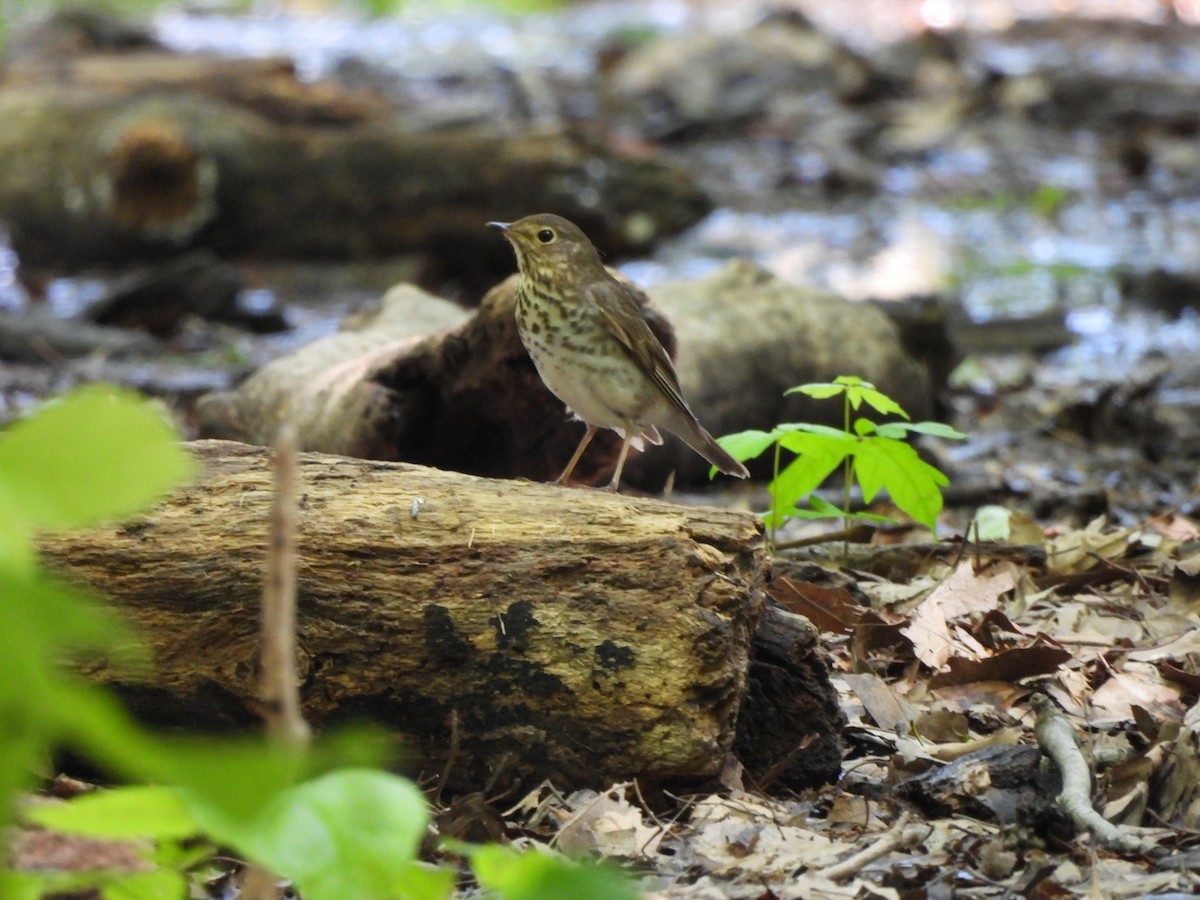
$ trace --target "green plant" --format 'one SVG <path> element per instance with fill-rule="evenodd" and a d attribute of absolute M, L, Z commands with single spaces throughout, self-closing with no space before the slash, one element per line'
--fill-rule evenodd
<path fill-rule="evenodd" d="M 135 723 L 110 694 L 64 668 L 62 662 L 92 650 L 131 657 L 132 637 L 100 603 L 46 571 L 37 557 L 35 534 L 125 519 L 163 496 L 190 476 L 194 465 L 160 412 L 131 392 L 96 385 L 70 393 L 0 433 L 0 722 L 0 830 L 13 821 L 16 798 L 51 752 L 68 747 L 120 778 L 146 783 L 106 790 L 59 805 L 28 808 L 22 818 L 50 828 L 99 838 L 146 839 L 150 871 L 73 873 L 0 871 L 0 897 L 35 900 L 46 893 L 96 889 L 106 900 L 187 896 L 187 871 L 205 862 L 216 845 L 233 848 L 247 860 L 292 879 L 308 900 L 440 900 L 450 895 L 456 873 L 420 863 L 416 855 L 430 820 L 424 797 L 412 782 L 376 768 L 389 755 L 380 734 L 362 729 L 331 734 L 310 746 L 278 744 L 261 738 L 222 739 L 160 736 Z M 627 889 L 608 891 L 614 872 L 551 858 L 515 862 L 498 848 L 480 848 L 476 874 L 506 897 L 546 900 L 563 895 L 633 897 Z"/>
<path fill-rule="evenodd" d="M 773 476 L 769 489 L 772 504 L 764 517 L 774 542 L 775 531 L 787 518 L 832 518 L 889 521 L 886 517 L 849 510 L 852 482 L 858 481 L 864 502 L 868 503 L 884 488 L 896 506 L 933 531 L 942 505 L 941 488 L 949 482 L 943 472 L 923 461 L 905 440 L 912 433 L 962 440 L 966 436 L 947 425 L 931 422 L 891 422 L 878 424 L 864 417 L 852 419 L 852 413 L 865 404 L 883 415 L 909 416 L 895 401 L 858 377 L 840 376 L 831 383 L 815 383 L 796 386 L 785 393 L 802 393 L 816 399 L 843 397 L 843 429 L 808 423 L 781 424 L 768 432 L 753 430 L 724 436 L 717 441 L 741 462 L 755 458 L 774 447 Z M 812 493 L 840 466 L 843 471 L 843 503 L 841 509 Z M 790 451 L 795 457 L 781 470 L 781 450 Z M 798 502 L 808 496 L 810 509 L 797 509 Z"/>

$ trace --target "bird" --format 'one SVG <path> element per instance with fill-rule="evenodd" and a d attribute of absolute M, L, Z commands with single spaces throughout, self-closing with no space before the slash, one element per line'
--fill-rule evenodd
<path fill-rule="evenodd" d="M 607 491 L 617 491 L 629 448 L 662 443 L 660 428 L 678 436 L 721 472 L 739 478 L 750 477 L 745 466 L 722 448 L 699 422 L 681 393 L 678 377 L 668 353 L 651 330 L 631 289 L 608 272 L 593 244 L 577 225 L 555 214 L 536 214 L 511 222 L 487 222 L 488 226 L 499 230 L 514 249 L 520 273 L 516 293 L 516 320 L 518 333 L 544 384 L 587 427 L 584 436 L 555 484 L 565 484 L 597 431 L 602 428 L 615 431 L 624 441 Z"/>

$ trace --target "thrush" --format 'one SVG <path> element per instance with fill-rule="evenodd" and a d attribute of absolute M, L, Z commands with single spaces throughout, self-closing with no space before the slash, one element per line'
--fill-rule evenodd
<path fill-rule="evenodd" d="M 662 443 L 660 428 L 676 435 L 723 473 L 746 479 L 748 470 L 721 447 L 701 425 L 683 397 L 670 356 L 649 327 L 630 289 L 608 273 L 592 243 L 576 225 L 558 215 L 538 214 L 511 223 L 491 222 L 487 225 L 499 229 L 515 249 L 520 274 L 516 297 L 516 319 L 519 335 L 544 383 L 587 428 L 581 441 L 556 483 L 565 484 L 597 430 L 604 428 L 616 431 L 624 440 L 608 490 L 617 490 L 629 448 Z"/>

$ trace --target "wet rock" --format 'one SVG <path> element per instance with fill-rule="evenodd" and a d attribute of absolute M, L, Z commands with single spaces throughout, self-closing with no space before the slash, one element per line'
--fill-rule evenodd
<path fill-rule="evenodd" d="M 753 428 L 766 430 L 780 422 L 817 422 L 838 426 L 842 425 L 841 406 L 797 395 L 783 396 L 787 389 L 806 382 L 828 381 L 839 375 L 858 375 L 894 398 L 916 420 L 928 418 L 935 406 L 928 372 L 903 349 L 898 329 L 883 311 L 870 304 L 851 302 L 824 290 L 787 283 L 746 260 L 732 261 L 708 278 L 663 284 L 650 289 L 651 299 L 673 325 L 679 348 L 676 363 L 683 392 L 708 430 L 717 435 Z M 680 442 L 671 441 L 666 449 L 643 454 L 628 465 L 631 480 L 657 486 L 672 468 L 685 480 L 704 479 L 709 466 Z"/>
<path fill-rule="evenodd" d="M 3 60 L 5 69 L 54 66 L 56 59 L 100 51 L 128 52 L 164 49 L 162 44 L 140 25 L 128 23 L 97 10 L 77 6 L 63 8 L 20 29 L 7 42 Z"/>
<path fill-rule="evenodd" d="M 76 320 L 62 319 L 52 315 L 47 309 L 21 314 L 0 314 L 0 360 L 33 364 L 56 364 L 65 359 L 97 354 L 107 357 L 143 357 L 161 350 L 159 342 L 150 336 Z"/>
<path fill-rule="evenodd" d="M 1011 82 L 1007 92 L 1011 112 L 1021 110 L 1032 120 L 1061 129 L 1085 128 L 1105 132 L 1150 124 L 1156 129 L 1196 131 L 1200 114 L 1195 98 L 1194 68 L 1200 61 L 1194 29 L 1176 22 L 1156 24 L 1120 19 L 1063 18 L 1021 21 L 1003 32 L 980 35 L 972 40 L 971 54 Z"/>
<path fill-rule="evenodd" d="M 1157 267 L 1147 270 L 1139 271 L 1127 268 L 1118 272 L 1118 283 L 1122 299 L 1126 302 L 1153 308 L 1177 317 L 1185 310 L 1200 307 L 1200 272 L 1183 272 Z"/>
<path fill-rule="evenodd" d="M 105 297 L 89 311 L 89 318 L 97 324 L 141 329 L 163 339 L 176 334 L 185 318 L 192 316 L 235 324 L 260 333 L 283 330 L 286 326 L 281 311 L 268 307 L 257 310 L 238 302 L 244 286 L 240 274 L 233 266 L 223 263 L 210 253 L 198 250 L 168 262 L 123 277 L 114 283 Z"/>
<path fill-rule="evenodd" d="M 750 119 L 767 119 L 797 103 L 819 103 L 818 95 L 845 100 L 862 95 L 870 83 L 870 70 L 863 60 L 797 14 L 773 17 L 752 28 L 726 35 L 692 32 L 655 40 L 629 53 L 609 74 L 607 89 L 619 114 L 637 122 L 638 130 L 658 138 L 729 129 Z"/>

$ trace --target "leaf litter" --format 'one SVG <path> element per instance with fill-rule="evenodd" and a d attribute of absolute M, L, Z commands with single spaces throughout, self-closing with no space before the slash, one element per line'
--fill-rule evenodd
<path fill-rule="evenodd" d="M 870 558 L 831 568 L 844 584 L 808 580 L 782 562 L 771 589 L 773 601 L 808 617 L 821 629 L 842 708 L 848 717 L 843 775 L 839 784 L 797 793 L 766 794 L 740 788 L 647 803 L 635 783 L 615 785 L 604 793 L 579 792 L 554 803 L 558 850 L 619 859 L 638 875 L 650 898 L 1142 897 L 1200 892 L 1200 704 L 1200 553 L 1195 522 L 1173 513 L 1147 521 L 1141 528 L 1114 528 L 1098 517 L 1079 529 L 1051 529 L 1026 556 L 988 552 L 988 545 L 961 546 L 957 560 L 913 547 L 912 577 L 900 582 L 874 576 Z M 1082 820 L 1073 822 L 1062 779 L 1034 728 L 1045 721 L 1083 766 L 1066 780 L 1083 778 Z M 1026 521 L 1021 540 L 1032 538 Z"/>

